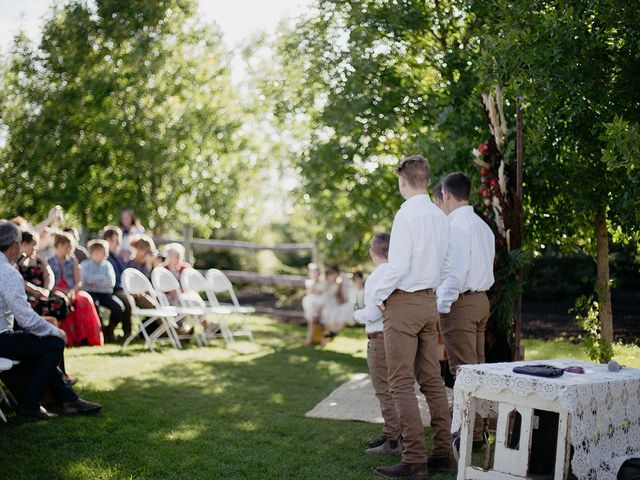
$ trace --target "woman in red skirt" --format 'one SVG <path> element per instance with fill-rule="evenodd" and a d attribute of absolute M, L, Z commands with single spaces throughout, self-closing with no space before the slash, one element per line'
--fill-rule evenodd
<path fill-rule="evenodd" d="M 77 261 L 73 255 L 73 240 L 67 233 L 55 233 L 54 238 L 54 255 L 47 260 L 55 276 L 55 289 L 64 293 L 68 296 L 73 306 L 73 310 L 59 326 L 67 335 L 69 347 L 86 344 L 91 345 L 104 345 L 101 322 L 92 299 L 89 294 L 81 290 L 81 279 L 80 268 Z"/>

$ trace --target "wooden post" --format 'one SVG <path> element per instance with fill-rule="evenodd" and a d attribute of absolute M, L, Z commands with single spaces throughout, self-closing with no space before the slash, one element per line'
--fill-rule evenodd
<path fill-rule="evenodd" d="M 317 265 L 319 266 L 319 255 L 317 245 L 314 241 L 311 251 L 312 262 Z"/>
<path fill-rule="evenodd" d="M 191 226 L 187 225 L 184 229 L 184 235 L 183 243 L 185 250 L 185 261 L 193 265 L 194 263 L 193 247 L 192 243 L 193 239 L 193 230 Z"/>
<path fill-rule="evenodd" d="M 512 246 L 515 250 L 522 248 L 523 228 L 522 222 L 523 204 L 523 129 L 521 105 L 519 101 L 516 106 L 516 198 L 514 216 L 514 223 L 515 233 Z M 521 345 L 521 328 L 522 306 L 522 295 L 520 295 L 516 304 L 516 308 L 514 324 L 514 360 L 524 360 L 524 355 Z M 517 274 L 518 281 L 522 276 L 522 271 Z"/>

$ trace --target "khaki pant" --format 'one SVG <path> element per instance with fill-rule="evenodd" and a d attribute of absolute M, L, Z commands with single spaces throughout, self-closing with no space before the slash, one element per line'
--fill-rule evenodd
<path fill-rule="evenodd" d="M 441 314 L 440 327 L 444 338 L 446 350 L 452 375 L 456 376 L 457 368 L 461 365 L 485 363 L 485 329 L 490 313 L 490 304 L 486 293 L 474 293 L 472 294 L 462 294 L 457 301 L 453 303 L 449 314 Z M 481 440 L 484 428 L 484 420 L 477 415 L 474 427 L 474 440 Z"/>
<path fill-rule="evenodd" d="M 379 402 L 384 423 L 383 433 L 388 439 L 397 440 L 401 433 L 399 420 L 389 388 L 384 339 L 381 337 L 368 340 L 367 357 L 369 371 L 373 387 L 377 398 Z"/>
<path fill-rule="evenodd" d="M 490 305 L 486 293 L 475 293 L 473 294 L 461 294 L 460 298 L 452 304 L 450 314 L 441 314 L 440 326 L 444 339 L 451 372 L 455 377 L 458 366 L 472 364 L 485 363 L 485 330 L 490 312 Z"/>
<path fill-rule="evenodd" d="M 384 337 L 390 388 L 400 422 L 404 448 L 401 461 L 411 464 L 426 462 L 427 456 L 425 445 L 424 432 L 414 388 L 416 379 L 426 399 L 430 411 L 433 430 L 433 455 L 446 456 L 452 455 L 451 421 L 445 388 L 440 375 L 440 365 L 438 360 L 437 331 L 438 315 L 435 295 L 431 290 L 412 293 L 396 291 L 387 299 L 384 317 Z"/>

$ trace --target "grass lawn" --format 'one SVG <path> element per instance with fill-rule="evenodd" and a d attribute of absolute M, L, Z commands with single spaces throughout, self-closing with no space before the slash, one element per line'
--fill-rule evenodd
<path fill-rule="evenodd" d="M 240 342 L 231 351 L 218 346 L 177 351 L 164 347 L 152 354 L 137 345 L 124 351 L 114 346 L 69 349 L 67 353 L 68 370 L 81 378 L 76 388 L 83 397 L 103 403 L 103 412 L 95 417 L 67 417 L 48 422 L 31 422 L 11 416 L 7 425 L 0 424 L 0 479 L 28 479 L 369 479 L 377 465 L 396 463 L 397 457 L 371 457 L 363 454 L 365 441 L 380 434 L 380 425 L 304 418 L 304 414 L 354 373 L 366 371 L 364 334 L 358 329 L 349 329 L 323 350 L 303 347 L 304 328 L 277 323 L 262 317 L 253 317 L 251 321 L 256 337 L 256 343 Z M 527 350 L 534 358 L 582 355 L 582 349 L 572 345 L 527 341 Z"/>

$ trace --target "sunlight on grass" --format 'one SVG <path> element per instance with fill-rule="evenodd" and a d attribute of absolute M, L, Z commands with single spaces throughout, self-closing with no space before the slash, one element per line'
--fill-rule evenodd
<path fill-rule="evenodd" d="M 204 426 L 196 424 L 190 424 L 188 425 L 183 425 L 177 429 L 175 429 L 164 435 L 164 438 L 169 441 L 188 441 L 193 440 L 200 436 L 204 430 Z"/>
<path fill-rule="evenodd" d="M 0 456 L 0 477 L 15 480 L 39 479 L 88 480 L 134 479 L 138 480 L 223 479 L 261 480 L 275 478 L 356 480 L 370 477 L 375 466 L 394 462 L 395 458 L 377 458 L 362 454 L 366 441 L 380 434 L 380 426 L 366 423 L 305 418 L 305 414 L 332 391 L 357 373 L 366 372 L 366 337 L 362 328 L 347 328 L 324 348 L 304 346 L 305 327 L 280 323 L 256 315 L 247 319 L 257 339 L 254 344 L 241 339 L 227 349 L 220 340 L 205 348 L 188 345 L 182 351 L 163 346 L 149 353 L 140 343 L 124 350 L 117 346 L 69 348 L 66 354 L 67 369 L 80 378 L 76 388 L 83 397 L 103 403 L 104 410 L 96 417 L 60 418 L 48 423 L 30 423 L 10 415 L 8 424 L 0 425 L 0 448 L 11 449 L 11 455 Z M 526 339 L 527 359 L 560 358 L 587 358 L 583 347 L 564 340 L 546 341 Z M 616 345 L 616 355 L 621 364 L 638 366 L 640 347 Z M 66 448 L 41 448 L 59 444 Z M 453 477 L 433 476 L 434 480 Z"/>
<path fill-rule="evenodd" d="M 527 360 L 540 360 L 558 358 L 567 358 L 590 362 L 591 361 L 584 346 L 562 339 L 549 340 L 529 339 L 522 339 L 525 346 L 525 356 Z M 636 345 L 627 345 L 618 343 L 614 345 L 614 357 L 620 364 L 635 368 L 640 368 L 640 347 Z"/>

